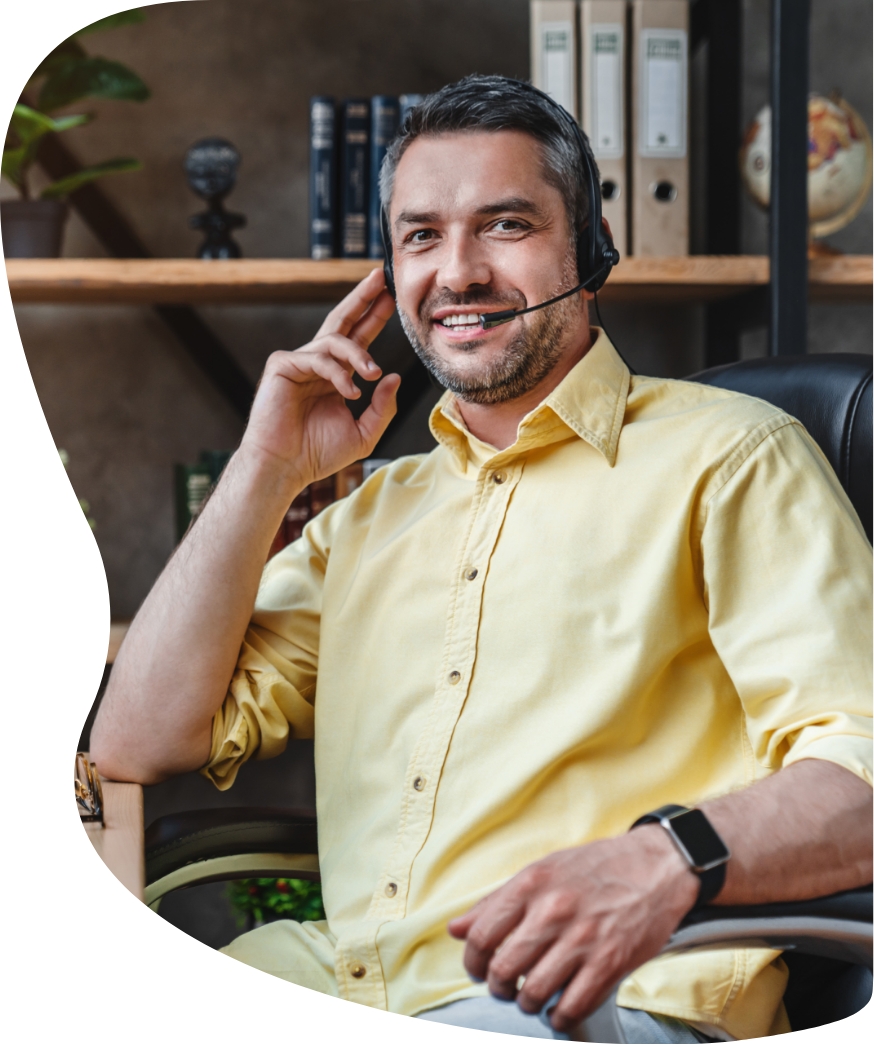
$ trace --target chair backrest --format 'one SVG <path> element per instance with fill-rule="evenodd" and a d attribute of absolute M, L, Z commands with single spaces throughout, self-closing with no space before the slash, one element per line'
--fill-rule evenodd
<path fill-rule="evenodd" d="M 870 542 L 872 538 L 872 356 L 857 354 L 821 354 L 753 359 L 714 368 L 692 375 L 688 379 L 747 394 L 768 401 L 799 420 L 825 453 L 855 508 Z"/>

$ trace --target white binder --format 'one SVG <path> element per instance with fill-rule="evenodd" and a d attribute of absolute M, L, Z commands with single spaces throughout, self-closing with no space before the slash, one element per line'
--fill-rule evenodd
<path fill-rule="evenodd" d="M 626 69 L 627 7 L 626 0 L 582 0 L 580 8 L 581 96 L 582 125 L 588 136 L 600 171 L 602 192 L 602 213 L 610 225 L 615 246 L 622 257 L 628 253 L 628 151 L 626 147 Z"/>
<path fill-rule="evenodd" d="M 565 108 L 575 119 L 579 119 L 578 97 L 577 14 L 576 0 L 531 0 L 530 7 L 531 42 L 531 76 L 533 85 L 544 91 Z"/>
<path fill-rule="evenodd" d="M 689 5 L 687 0 L 633 0 L 632 83 L 632 197 L 631 248 L 634 255 L 649 256 L 687 255 L 689 251 L 689 164 L 688 45 Z"/>

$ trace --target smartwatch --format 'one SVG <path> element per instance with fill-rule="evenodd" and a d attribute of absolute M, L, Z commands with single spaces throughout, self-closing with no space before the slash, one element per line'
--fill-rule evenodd
<path fill-rule="evenodd" d="M 666 805 L 642 816 L 632 825 L 631 830 L 648 823 L 659 823 L 666 831 L 692 871 L 699 877 L 700 889 L 693 910 L 710 903 L 720 892 L 725 880 L 725 866 L 731 855 L 728 849 L 701 810 L 677 805 Z"/>

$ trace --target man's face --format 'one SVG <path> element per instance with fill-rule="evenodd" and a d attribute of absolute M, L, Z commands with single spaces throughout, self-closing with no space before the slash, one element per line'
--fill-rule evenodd
<path fill-rule="evenodd" d="M 405 331 L 418 355 L 438 380 L 465 401 L 494 404 L 519 397 L 538 385 L 586 327 L 585 305 L 578 296 L 486 331 L 482 327 L 478 314 L 537 304 L 573 287 L 577 281 L 575 252 L 562 195 L 545 180 L 539 143 L 521 131 L 465 132 L 415 139 L 399 161 L 390 209 L 398 310 Z"/>

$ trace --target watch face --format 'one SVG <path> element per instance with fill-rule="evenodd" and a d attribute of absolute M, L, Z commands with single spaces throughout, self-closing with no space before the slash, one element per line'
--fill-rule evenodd
<path fill-rule="evenodd" d="M 718 865 L 729 858 L 730 853 L 703 813 L 697 809 L 691 809 L 675 816 L 670 817 L 670 828 L 687 852 L 695 868 L 701 870 Z"/>

